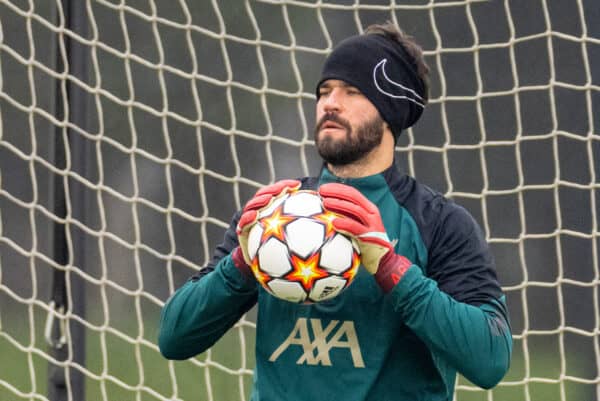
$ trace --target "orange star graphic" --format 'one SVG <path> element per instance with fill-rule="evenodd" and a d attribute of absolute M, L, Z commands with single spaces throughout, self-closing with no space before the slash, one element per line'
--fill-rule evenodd
<path fill-rule="evenodd" d="M 318 252 L 305 259 L 303 259 L 295 255 L 291 255 L 291 263 L 293 267 L 293 271 L 286 275 L 286 279 L 294 281 L 300 282 L 308 292 L 313 286 L 315 281 L 321 278 L 329 276 L 327 275 L 329 274 L 322 270 L 318 266 L 319 258 L 320 256 Z"/>
<path fill-rule="evenodd" d="M 352 266 L 341 275 L 350 283 L 353 280 L 357 272 L 360 265 L 360 256 L 357 252 L 353 252 L 352 257 Z"/>
<path fill-rule="evenodd" d="M 330 211 L 326 211 L 318 215 L 314 216 L 315 219 L 325 224 L 325 238 L 329 238 L 333 236 L 337 232 L 333 224 L 333 220 L 340 215 Z"/>
<path fill-rule="evenodd" d="M 262 219 L 261 224 L 264 229 L 262 236 L 262 242 L 266 241 L 270 237 L 274 237 L 278 239 L 283 242 L 285 242 L 284 233 L 284 228 L 286 224 L 294 220 L 294 216 L 286 216 L 282 214 L 282 208 L 280 207 L 275 209 L 271 215 Z"/>
<path fill-rule="evenodd" d="M 268 281 L 270 281 L 271 277 L 260 269 L 258 261 L 258 257 L 255 257 L 252 261 L 250 267 L 257 281 L 264 287 Z"/>

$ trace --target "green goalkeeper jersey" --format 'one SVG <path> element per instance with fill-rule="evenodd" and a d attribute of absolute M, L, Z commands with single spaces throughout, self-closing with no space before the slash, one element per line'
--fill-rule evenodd
<path fill-rule="evenodd" d="M 479 387 L 490 388 L 497 384 L 508 370 L 512 343 L 505 302 L 497 280 L 492 256 L 479 227 L 464 209 L 391 167 L 383 173 L 363 178 L 340 180 L 324 168 L 319 178 L 303 178 L 303 188 L 315 188 L 324 182 L 342 182 L 358 189 L 379 208 L 388 236 L 395 244 L 395 251 L 414 263 L 390 293 L 384 294 L 372 276 L 361 268 L 353 283 L 338 297 L 318 304 L 303 305 L 287 302 L 271 296 L 254 281 L 241 274 L 233 264 L 230 253 L 237 245 L 235 230 L 239 213 L 234 218 L 223 243 L 216 250 L 213 262 L 176 291 L 162 310 L 159 343 L 161 351 L 168 359 L 184 359 L 199 354 L 213 345 L 245 312 L 258 302 L 256 329 L 256 363 L 251 401 L 307 400 L 382 401 L 452 401 L 457 371 Z"/>

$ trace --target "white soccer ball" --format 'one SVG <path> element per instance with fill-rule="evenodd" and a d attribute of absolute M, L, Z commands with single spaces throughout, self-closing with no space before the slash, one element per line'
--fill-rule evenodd
<path fill-rule="evenodd" d="M 271 294 L 279 298 L 296 303 L 312 303 L 334 298 L 352 283 L 359 266 L 360 258 L 358 248 L 351 238 L 335 230 L 332 223 L 335 213 L 324 210 L 321 198 L 315 190 L 299 190 L 277 198 L 268 206 L 259 212 L 258 222 L 250 230 L 248 241 L 248 253 L 252 260 L 251 267 L 258 282 Z"/>

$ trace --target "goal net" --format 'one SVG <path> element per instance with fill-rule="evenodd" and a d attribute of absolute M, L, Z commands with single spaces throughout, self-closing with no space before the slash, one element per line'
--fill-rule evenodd
<path fill-rule="evenodd" d="M 600 188 L 600 14 L 596 0 L 456 1 L 412 0 L 105 0 L 69 1 L 0 0 L 0 356 L 0 400 L 84 399 L 93 400 L 247 400 L 252 385 L 255 311 L 251 311 L 210 350 L 188 361 L 172 362 L 161 358 L 156 344 L 158 316 L 167 296 L 208 261 L 233 213 L 260 187 L 275 180 L 317 173 L 321 164 L 313 146 L 314 88 L 324 59 L 337 42 L 375 22 L 394 21 L 422 45 L 432 72 L 431 101 L 418 125 L 403 134 L 396 150 L 397 163 L 407 172 L 466 207 L 482 225 L 493 250 L 512 319 L 514 351 L 510 372 L 494 390 L 484 391 L 459 377 L 455 400 L 590 400 L 600 398 L 599 200 Z"/>

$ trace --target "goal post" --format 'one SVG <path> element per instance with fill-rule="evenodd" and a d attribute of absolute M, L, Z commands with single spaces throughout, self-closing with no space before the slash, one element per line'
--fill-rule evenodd
<path fill-rule="evenodd" d="M 254 365 L 255 310 L 250 311 L 209 351 L 183 362 L 168 361 L 161 357 L 156 344 L 159 311 L 170 294 L 209 260 L 234 212 L 260 187 L 275 180 L 317 173 L 321 164 L 313 145 L 314 89 L 323 61 L 336 43 L 376 22 L 395 21 L 422 45 L 431 71 L 430 102 L 418 124 L 401 135 L 395 159 L 403 170 L 467 208 L 480 223 L 492 248 L 510 311 L 514 342 L 512 366 L 502 383 L 486 392 L 459 377 L 454 398 L 458 401 L 527 400 L 575 401 L 600 398 L 600 293 L 599 241 L 600 108 L 600 16 L 595 0 L 482 1 L 385 0 L 78 0 L 78 24 L 69 23 L 69 1 L 0 0 L 0 354 L 6 363 L 0 363 L 0 400 L 55 400 L 56 374 L 64 374 L 63 399 L 76 400 L 84 389 L 89 400 L 248 400 Z M 64 288 L 65 303 L 58 306 L 52 284 Z M 56 241 L 64 245 L 64 255 L 55 250 Z M 61 357 L 52 349 L 61 344 Z"/>

